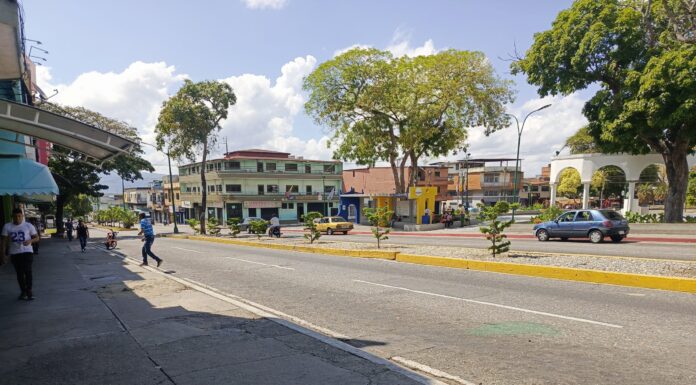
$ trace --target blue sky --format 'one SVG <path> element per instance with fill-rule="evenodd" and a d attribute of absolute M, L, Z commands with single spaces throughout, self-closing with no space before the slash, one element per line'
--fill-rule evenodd
<path fill-rule="evenodd" d="M 519 98 L 508 110 L 519 115 L 549 101 L 555 105 L 529 122 L 530 139 L 523 142 L 526 172 L 533 174 L 548 160 L 552 148 L 559 148 L 566 136 L 584 123 L 581 114 L 583 94 L 539 101 L 534 87 L 527 85 L 524 77 L 511 77 L 506 59 L 517 48 L 521 54 L 530 46 L 534 33 L 547 29 L 559 11 L 570 6 L 571 0 L 481 1 L 322 1 L 317 0 L 141 1 L 34 0 L 23 2 L 25 14 L 25 32 L 29 38 L 42 41 L 41 47 L 49 51 L 48 60 L 38 73 L 40 85 L 49 95 L 54 88 L 60 91 L 54 100 L 68 104 L 79 104 L 127 121 L 136 126 L 146 140 L 151 140 L 157 112 L 163 100 L 175 92 L 182 80 L 224 79 L 234 87 L 240 102 L 230 110 L 231 119 L 223 125 L 223 135 L 228 137 L 231 148 L 255 146 L 284 150 L 306 156 L 328 158 L 331 152 L 324 147 L 328 132 L 305 117 L 302 108 L 301 79 L 318 64 L 332 57 L 338 51 L 357 44 L 392 50 L 397 54 L 431 53 L 448 48 L 484 51 L 501 77 L 515 80 Z M 484 138 L 479 129 L 471 129 L 470 145 L 473 156 L 515 156 L 509 152 L 515 129 L 508 129 Z M 158 168 L 164 164 L 161 154 L 148 154 Z"/>

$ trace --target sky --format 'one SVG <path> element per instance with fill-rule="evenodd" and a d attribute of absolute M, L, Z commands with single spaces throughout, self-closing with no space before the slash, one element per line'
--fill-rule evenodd
<path fill-rule="evenodd" d="M 500 77 L 513 80 L 517 98 L 506 110 L 521 119 L 526 113 L 548 103 L 553 106 L 532 116 L 525 126 L 520 150 L 524 172 L 529 176 L 536 175 L 569 136 L 586 123 L 581 111 L 587 96 L 584 92 L 541 99 L 524 76 L 513 76 L 509 69 L 511 55 L 524 53 L 532 44 L 534 33 L 549 29 L 558 12 L 571 6 L 572 0 L 431 0 L 427 1 L 405 0 L 198 0 L 131 0 L 109 1 L 77 0 L 23 0 L 26 38 L 42 41 L 37 47 L 50 52 L 32 51 L 38 57 L 37 82 L 48 96 L 58 92 L 50 101 L 70 105 L 79 105 L 127 122 L 137 128 L 144 142 L 154 143 L 154 129 L 162 103 L 176 92 L 185 79 L 225 81 L 231 85 L 237 97 L 237 104 L 230 108 L 227 120 L 222 123 L 221 138 L 226 138 L 229 150 L 260 148 L 283 151 L 313 159 L 332 159 L 327 143 L 332 133 L 326 128 L 318 125 L 305 115 L 303 106 L 308 96 L 302 91 L 302 79 L 320 64 L 351 46 L 370 46 L 400 55 L 429 55 L 445 49 L 473 50 L 485 53 Z M 516 127 L 506 128 L 486 137 L 481 127 L 471 127 L 468 143 L 471 157 L 514 157 L 517 140 Z M 166 156 L 145 145 L 146 155 L 159 173 L 166 173 Z M 226 148 L 221 140 L 213 156 L 221 156 Z M 462 154 L 427 161 L 462 159 Z"/>

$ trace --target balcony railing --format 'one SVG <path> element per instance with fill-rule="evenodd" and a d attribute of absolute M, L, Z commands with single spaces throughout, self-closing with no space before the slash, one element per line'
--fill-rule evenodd
<path fill-rule="evenodd" d="M 318 175 L 335 176 L 342 175 L 342 171 L 337 170 L 333 171 L 313 170 L 309 172 L 301 168 L 294 170 L 285 170 L 281 169 L 273 170 L 259 170 L 256 168 L 244 168 L 228 169 L 223 168 L 219 169 L 212 169 L 207 171 L 207 173 L 211 173 L 215 172 L 221 174 L 279 174 L 281 175 L 285 174 L 294 175 Z M 181 173 L 181 176 L 198 175 L 198 173 Z"/>
<path fill-rule="evenodd" d="M 243 197 L 247 197 L 251 196 L 256 197 L 261 197 L 270 196 L 275 197 L 280 196 L 285 197 L 286 193 L 276 192 L 265 192 L 261 193 L 255 192 L 251 193 L 247 192 L 216 192 L 208 192 L 207 194 L 208 196 L 215 195 L 220 195 L 230 197 L 238 196 Z M 317 196 L 320 192 L 316 192 L 310 193 L 303 192 L 299 193 L 289 193 L 288 197 L 298 197 Z M 181 192 L 182 196 L 199 196 L 203 194 L 200 192 Z M 338 191 L 334 195 L 336 198 L 342 192 Z M 328 196 L 330 193 L 322 193 L 323 196 Z"/>

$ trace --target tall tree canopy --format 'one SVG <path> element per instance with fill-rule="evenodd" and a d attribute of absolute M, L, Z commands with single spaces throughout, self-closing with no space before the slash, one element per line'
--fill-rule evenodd
<path fill-rule="evenodd" d="M 229 107 L 236 103 L 236 97 L 232 89 L 226 82 L 206 81 L 195 83 L 187 79 L 181 89 L 172 97 L 164 103 L 160 113 L 156 130 L 156 140 L 158 149 L 168 151 L 171 156 L 177 159 L 186 158 L 195 163 L 199 154 L 201 158 L 200 172 L 202 197 L 202 215 L 206 216 L 207 206 L 207 187 L 205 175 L 207 157 L 217 140 L 217 133 L 221 128 L 220 122 L 227 118 Z M 200 234 L 205 234 L 206 220 L 200 220 Z"/>
<path fill-rule="evenodd" d="M 583 111 L 589 122 L 589 132 L 603 151 L 639 153 L 657 152 L 663 155 L 669 181 L 669 190 L 665 200 L 665 220 L 669 222 L 682 221 L 688 176 L 687 156 L 696 146 L 696 33 L 694 27 L 696 0 L 576 0 L 570 9 L 560 12 L 550 30 L 535 34 L 534 43 L 524 57 L 513 64 L 513 72 L 526 74 L 530 83 L 538 86 L 539 95 L 568 94 L 594 85 L 598 90 L 586 104 Z"/>
<path fill-rule="evenodd" d="M 467 135 L 467 127 L 484 126 L 487 134 L 508 124 L 504 105 L 514 100 L 510 82 L 498 78 L 485 56 L 480 52 L 450 50 L 429 56 L 395 58 L 389 51 L 355 48 L 323 63 L 305 79 L 304 89 L 311 94 L 305 106 L 306 112 L 318 122 L 334 130 L 331 143 L 336 145 L 335 158 L 371 165 L 378 161 L 390 162 L 398 194 L 405 192 L 407 185 L 404 172 L 407 161 L 415 169 L 420 158 L 426 156 L 441 156 L 464 148 Z"/>
<path fill-rule="evenodd" d="M 142 171 L 153 172 L 154 168 L 150 163 L 142 157 L 143 151 L 140 145 L 136 144 L 129 154 L 122 154 L 111 160 L 103 163 L 100 167 L 81 161 L 82 155 L 76 152 L 60 147 L 53 147 L 48 165 L 54 176 L 60 192 L 56 200 L 56 217 L 59 233 L 63 232 L 63 214 L 64 206 L 79 194 L 96 197 L 104 195 L 100 192 L 108 187 L 100 184 L 100 173 L 108 174 L 114 172 L 125 180 L 132 181 L 142 178 Z M 114 133 L 132 140 L 138 143 L 140 139 L 137 134 L 137 130 L 125 122 L 105 116 L 97 112 L 81 107 L 74 107 L 45 102 L 40 105 L 42 109 L 80 121 L 106 131 Z"/>
<path fill-rule="evenodd" d="M 573 135 L 566 139 L 565 146 L 569 148 L 571 154 L 588 154 L 602 151 L 598 147 L 587 126 L 581 128 Z"/>

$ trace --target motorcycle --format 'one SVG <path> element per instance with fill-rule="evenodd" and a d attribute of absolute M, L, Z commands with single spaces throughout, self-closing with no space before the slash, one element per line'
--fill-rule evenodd
<path fill-rule="evenodd" d="M 109 231 L 107 234 L 107 237 L 105 242 L 105 246 L 107 250 L 114 249 L 116 248 L 117 244 L 116 238 L 117 232 L 113 231 Z"/>
<path fill-rule="evenodd" d="M 269 237 L 273 237 L 274 236 L 278 238 L 280 238 L 281 234 L 282 234 L 281 231 L 280 226 L 276 226 L 269 229 L 269 234 L 268 232 Z"/>

